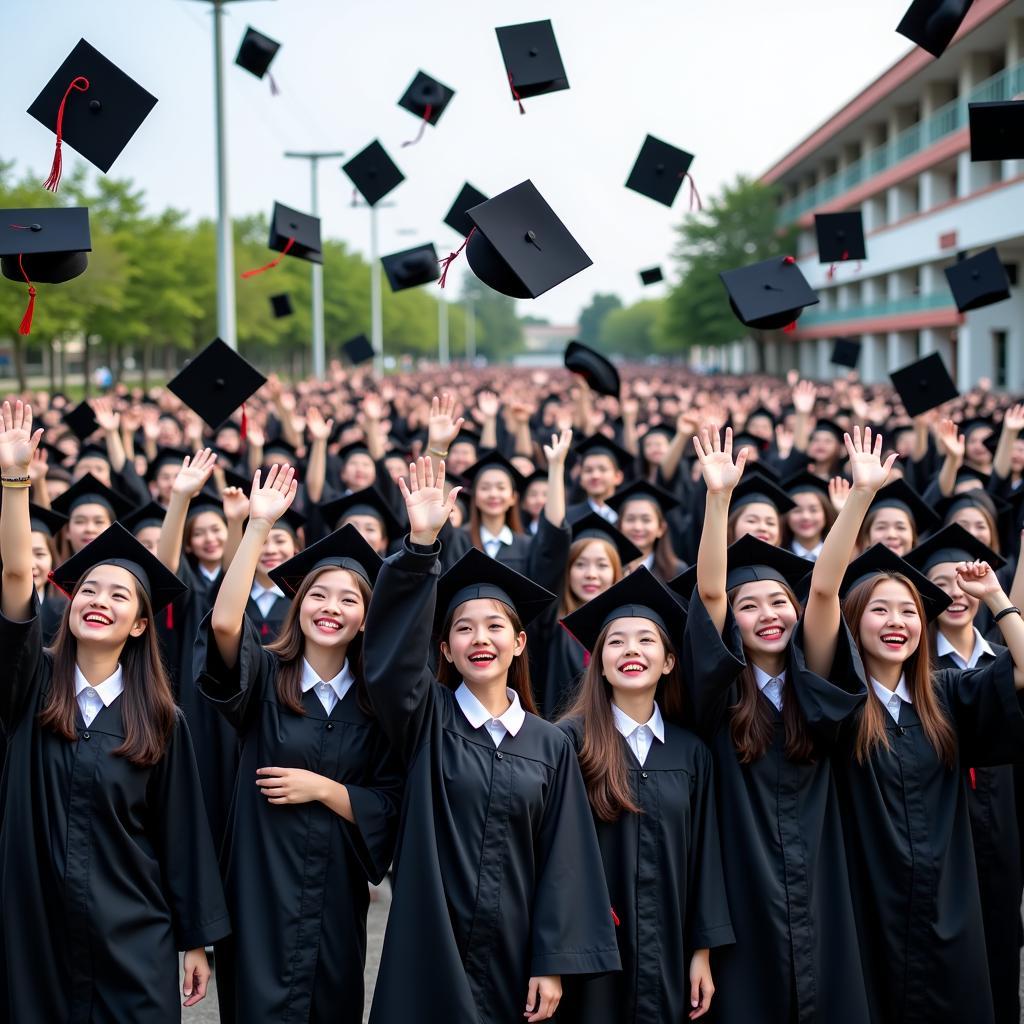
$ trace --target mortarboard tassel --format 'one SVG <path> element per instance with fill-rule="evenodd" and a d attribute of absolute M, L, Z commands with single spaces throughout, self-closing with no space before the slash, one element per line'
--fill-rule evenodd
<path fill-rule="evenodd" d="M 88 79 L 82 76 L 77 76 L 72 81 L 65 92 L 58 109 L 56 121 L 56 140 L 54 156 L 49 175 L 43 185 L 44 189 L 57 192 L 62 173 L 62 147 L 63 121 L 66 104 L 72 90 L 83 92 L 87 91 L 90 86 Z"/>
<path fill-rule="evenodd" d="M 50 570 L 47 575 L 48 581 L 69 600 L 72 598 L 72 594 L 67 591 L 56 579 L 54 571 Z"/>
<path fill-rule="evenodd" d="M 165 621 L 166 629 L 170 630 L 174 630 L 173 602 L 172 602 L 166 606 L 166 619 Z"/>
<path fill-rule="evenodd" d="M 27 306 L 21 322 L 19 326 L 19 334 L 25 336 L 30 335 L 34 314 L 36 291 L 29 277 L 24 269 L 22 261 L 22 254 L 18 254 L 18 267 L 25 281 L 28 285 L 28 292 L 29 298 Z"/>
<path fill-rule="evenodd" d="M 613 906 L 610 908 L 613 921 L 615 927 L 620 927 L 621 921 L 615 910 Z"/>
<path fill-rule="evenodd" d="M 247 440 L 247 429 L 248 425 L 246 407 L 243 401 L 241 408 L 240 436 L 243 441 Z"/>
<path fill-rule="evenodd" d="M 783 258 L 783 265 L 795 265 L 796 259 L 792 255 L 788 255 Z"/>
<path fill-rule="evenodd" d="M 269 81 L 271 95 L 276 96 L 281 93 L 271 72 L 267 71 L 267 77 Z"/>
<path fill-rule="evenodd" d="M 789 334 L 795 333 L 797 328 L 797 324 L 795 320 L 790 323 L 782 328 L 783 332 Z"/>
<path fill-rule="evenodd" d="M 404 148 L 408 146 L 417 144 L 423 136 L 425 128 L 430 121 L 432 114 L 432 104 L 427 104 L 423 113 L 419 130 L 417 134 L 413 139 L 402 142 L 401 146 Z"/>
<path fill-rule="evenodd" d="M 837 264 L 832 262 L 826 275 L 828 280 L 834 280 L 837 270 Z M 849 260 L 849 254 L 848 250 L 843 250 L 841 256 L 840 261 L 843 262 Z M 860 265 L 858 261 L 858 273 Z"/>
<path fill-rule="evenodd" d="M 289 237 L 284 248 L 281 252 L 280 255 L 263 266 L 245 271 L 240 275 L 243 280 L 270 270 L 277 266 L 294 245 L 295 241 L 295 237 Z"/>
<path fill-rule="evenodd" d="M 476 230 L 475 225 L 458 249 L 439 261 L 439 264 L 443 267 L 439 280 L 439 286 L 444 289 L 446 282 L 446 276 L 451 265 L 463 251 Z"/>
<path fill-rule="evenodd" d="M 976 769 L 973 767 L 969 767 L 969 775 L 970 785 L 972 790 L 976 790 L 977 784 Z"/>
<path fill-rule="evenodd" d="M 703 208 L 702 201 L 692 176 L 688 171 L 683 175 L 689 186 L 689 208 L 691 212 L 696 208 L 697 212 L 702 212 Z"/>
<path fill-rule="evenodd" d="M 513 81 L 513 77 L 511 72 L 509 72 L 508 77 L 510 88 L 514 99 L 518 105 L 520 114 L 524 115 L 526 112 L 519 93 L 515 87 Z"/>

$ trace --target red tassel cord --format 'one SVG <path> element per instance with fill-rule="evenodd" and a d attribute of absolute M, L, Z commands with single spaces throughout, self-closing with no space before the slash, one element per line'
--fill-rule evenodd
<path fill-rule="evenodd" d="M 833 262 L 830 266 L 826 276 L 828 280 L 834 280 L 837 270 L 837 264 Z M 849 254 L 847 250 L 844 250 L 841 255 L 840 262 L 846 262 L 849 258 Z M 859 272 L 860 267 L 860 263 L 858 262 L 857 272 Z"/>
<path fill-rule="evenodd" d="M 421 122 L 417 135 L 412 139 L 402 142 L 401 146 L 404 148 L 419 143 L 423 136 L 426 127 L 430 122 L 433 110 L 432 104 L 427 104 L 422 115 Z"/>
<path fill-rule="evenodd" d="M 242 279 L 247 279 L 275 268 L 289 252 L 295 243 L 295 237 L 290 237 L 280 255 L 263 266 L 245 271 L 241 275 Z"/>
<path fill-rule="evenodd" d="M 63 595 L 70 600 L 72 596 L 72 594 L 59 584 L 56 579 L 52 569 L 47 576 L 48 581 Z"/>
<path fill-rule="evenodd" d="M 173 602 L 166 606 L 166 614 L 165 623 L 168 630 L 174 630 Z"/>
<path fill-rule="evenodd" d="M 969 774 L 970 786 L 972 790 L 977 790 L 977 784 L 976 769 L 973 767 L 969 767 Z"/>
<path fill-rule="evenodd" d="M 248 426 L 246 407 L 243 401 L 241 408 L 241 413 L 240 436 L 243 441 L 247 440 Z"/>
<path fill-rule="evenodd" d="M 272 74 L 268 70 L 267 75 L 270 88 L 270 92 L 272 96 L 279 96 L 280 91 Z"/>
<path fill-rule="evenodd" d="M 261 624 L 261 636 L 265 637 L 269 635 L 269 625 L 265 622 Z"/>
<path fill-rule="evenodd" d="M 513 77 L 511 72 L 508 73 L 508 78 L 512 96 L 518 105 L 519 111 L 521 115 L 525 115 L 526 112 L 519 93 L 516 88 L 513 82 Z"/>
<path fill-rule="evenodd" d="M 447 274 L 451 265 L 463 251 L 476 230 L 475 225 L 458 249 L 439 261 L 439 265 L 443 268 L 439 280 L 439 287 L 445 288 Z"/>
<path fill-rule="evenodd" d="M 795 333 L 797 326 L 796 321 L 794 321 L 782 328 L 783 332 L 789 334 Z"/>
<path fill-rule="evenodd" d="M 795 265 L 796 261 L 795 257 L 788 255 L 783 258 L 783 265 Z"/>
<path fill-rule="evenodd" d="M 54 156 L 49 175 L 43 184 L 43 188 L 55 193 L 58 189 L 62 173 L 62 152 L 63 122 L 66 104 L 72 91 L 86 92 L 90 86 L 88 79 L 82 76 L 77 76 L 72 81 L 65 92 L 58 109 L 56 121 L 56 139 Z"/>
<path fill-rule="evenodd" d="M 33 285 L 23 266 L 22 258 L 22 254 L 18 254 L 18 267 L 28 287 L 28 303 L 19 327 L 19 334 L 23 336 L 29 335 L 31 331 L 34 314 L 36 294 L 36 290 Z"/>
<path fill-rule="evenodd" d="M 616 912 L 614 907 L 610 907 L 611 914 L 615 927 L 619 927 L 621 925 L 621 921 Z"/>
<path fill-rule="evenodd" d="M 689 186 L 689 208 L 691 212 L 696 208 L 697 212 L 702 212 L 703 208 L 701 198 L 697 189 L 693 178 L 691 174 L 687 172 L 683 175 Z"/>

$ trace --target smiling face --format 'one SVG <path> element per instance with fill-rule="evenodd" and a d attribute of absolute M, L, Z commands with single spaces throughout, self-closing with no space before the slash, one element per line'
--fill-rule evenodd
<path fill-rule="evenodd" d="M 882 677 L 886 666 L 900 666 L 917 651 L 924 626 L 914 597 L 909 587 L 899 580 L 884 577 L 875 585 L 857 628 L 858 642 L 868 673 L 876 678 Z"/>
<path fill-rule="evenodd" d="M 812 434 L 808 446 L 807 453 L 809 458 L 816 463 L 828 463 L 838 458 L 840 450 L 840 442 L 831 431 L 823 430 L 815 430 Z"/>
<path fill-rule="evenodd" d="M 190 518 L 186 541 L 186 550 L 193 554 L 205 567 L 211 568 L 220 564 L 223 558 L 224 548 L 227 538 L 227 527 L 222 517 L 213 511 L 203 511 Z"/>
<path fill-rule="evenodd" d="M 975 465 L 986 467 L 991 464 L 993 456 L 984 443 L 992 436 L 993 432 L 989 427 L 980 427 L 970 431 L 965 442 L 965 460 Z"/>
<path fill-rule="evenodd" d="M 927 572 L 927 577 L 952 599 L 952 603 L 938 618 L 939 629 L 946 633 L 952 633 L 972 624 L 980 604 L 979 600 L 964 593 L 960 587 L 955 569 L 956 563 L 939 563 Z"/>
<path fill-rule="evenodd" d="M 816 493 L 802 492 L 791 496 L 797 507 L 787 514 L 787 524 L 796 540 L 806 548 L 812 548 L 820 542 L 827 521 L 820 497 Z"/>
<path fill-rule="evenodd" d="M 441 644 L 442 654 L 469 685 L 487 685 L 506 678 L 514 657 L 523 653 L 526 645 L 526 633 L 515 630 L 507 609 L 502 602 L 492 599 L 479 598 L 465 602 L 454 610 L 447 641 Z"/>
<path fill-rule="evenodd" d="M 67 527 L 67 535 L 72 551 L 76 554 L 88 543 L 98 536 L 112 524 L 112 518 L 109 510 L 105 505 L 84 502 L 75 506 L 71 513 Z"/>
<path fill-rule="evenodd" d="M 47 534 L 37 531 L 32 531 L 31 537 L 32 571 L 34 585 L 37 589 L 42 587 L 46 584 L 49 572 L 53 569 L 53 559 L 50 546 L 50 539 Z"/>
<path fill-rule="evenodd" d="M 585 603 L 607 590 L 615 581 L 615 570 L 606 542 L 595 539 L 586 544 L 569 567 L 569 583 L 572 594 L 578 601 Z"/>
<path fill-rule="evenodd" d="M 159 467 L 153 478 L 152 490 L 156 501 L 163 505 L 169 504 L 172 488 L 181 466 L 170 464 L 164 464 Z"/>
<path fill-rule="evenodd" d="M 642 441 L 642 450 L 644 458 L 652 465 L 660 466 L 668 452 L 670 445 L 669 440 L 662 431 L 655 431 L 645 435 Z"/>
<path fill-rule="evenodd" d="M 537 518 L 542 512 L 547 499 L 548 489 L 548 482 L 544 480 L 536 480 L 527 485 L 522 501 L 522 507 L 531 520 Z"/>
<path fill-rule="evenodd" d="M 268 572 L 297 554 L 297 546 L 295 538 L 289 530 L 275 527 L 269 533 L 261 551 L 259 562 L 259 567 L 263 572 Z"/>
<path fill-rule="evenodd" d="M 614 691 L 631 694 L 649 692 L 653 695 L 662 676 L 667 675 L 675 664 L 674 655 L 667 650 L 660 631 L 652 621 L 645 618 L 631 617 L 614 620 L 610 625 L 601 652 L 602 673 Z"/>
<path fill-rule="evenodd" d="M 987 518 L 981 510 L 975 507 L 965 507 L 959 509 L 952 515 L 950 522 L 958 524 L 971 534 L 979 541 L 987 546 L 992 547 L 991 529 Z"/>
<path fill-rule="evenodd" d="M 107 487 L 111 486 L 111 467 L 107 460 L 98 456 L 87 455 L 76 460 L 72 474 L 72 479 L 76 481 L 90 474 Z"/>
<path fill-rule="evenodd" d="M 639 548 L 645 556 L 652 552 L 656 543 L 666 533 L 667 525 L 661 517 L 658 507 L 652 501 L 637 499 L 625 503 L 622 507 L 618 526 L 628 539 Z"/>
<path fill-rule="evenodd" d="M 139 636 L 145 631 L 147 620 L 139 617 L 141 605 L 137 580 L 126 568 L 113 565 L 98 565 L 91 569 L 73 596 L 68 615 L 69 629 L 78 642 L 120 648 L 130 636 Z"/>
<path fill-rule="evenodd" d="M 781 530 L 779 514 L 775 506 L 762 502 L 751 502 L 739 508 L 733 521 L 733 542 L 746 535 L 751 535 L 771 545 L 778 545 L 781 540 Z"/>
<path fill-rule="evenodd" d="M 783 586 L 776 581 L 762 580 L 743 584 L 730 593 L 733 613 L 740 630 L 743 646 L 749 657 L 756 662 L 758 655 L 774 657 L 784 652 L 798 620 L 798 610 Z"/>
<path fill-rule="evenodd" d="M 602 502 L 612 495 L 622 482 L 623 474 L 611 456 L 601 453 L 587 454 L 582 461 L 579 483 L 589 498 Z"/>
<path fill-rule="evenodd" d="M 881 508 L 874 511 L 867 533 L 868 546 L 880 543 L 902 558 L 912 549 L 915 543 L 915 535 L 911 518 L 905 510 L 898 508 Z"/>
<path fill-rule="evenodd" d="M 376 479 L 376 466 L 371 456 L 367 453 L 354 453 L 346 459 L 341 475 L 342 482 L 352 491 L 362 490 L 373 485 Z"/>
<path fill-rule="evenodd" d="M 307 642 L 320 647 L 331 648 L 346 647 L 363 627 L 365 608 L 363 593 L 352 571 L 339 568 L 327 568 L 318 574 L 301 599 L 298 616 L 300 629 Z"/>
<path fill-rule="evenodd" d="M 473 502 L 483 516 L 503 516 L 514 503 L 516 496 L 511 479 L 507 473 L 499 469 L 487 469 L 477 475 L 473 487 Z"/>
<path fill-rule="evenodd" d="M 152 554 L 156 557 L 159 540 L 161 533 L 161 527 L 154 525 L 141 528 L 134 533 L 135 539 Z"/>
<path fill-rule="evenodd" d="M 376 516 L 365 514 L 352 514 L 343 518 L 338 527 L 350 524 L 354 526 L 366 542 L 379 554 L 385 555 L 388 545 L 388 539 L 385 535 L 383 525 Z"/>

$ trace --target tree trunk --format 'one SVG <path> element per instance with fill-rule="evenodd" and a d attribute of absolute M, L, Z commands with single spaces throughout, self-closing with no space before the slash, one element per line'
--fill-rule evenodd
<path fill-rule="evenodd" d="M 65 343 L 62 341 L 59 351 L 59 379 L 60 391 L 65 394 L 67 390 L 67 383 L 66 368 L 67 362 L 65 350 Z"/>
<path fill-rule="evenodd" d="M 51 395 L 57 390 L 57 361 L 59 357 L 59 350 L 57 345 L 51 340 L 49 347 L 48 356 L 49 384 Z"/>
<path fill-rule="evenodd" d="M 13 354 L 15 371 L 18 382 L 18 387 L 20 392 L 25 392 L 27 389 L 27 381 L 25 372 L 24 357 L 24 347 L 23 336 L 16 333 L 13 337 Z"/>
<path fill-rule="evenodd" d="M 143 341 L 141 369 L 142 375 L 142 387 L 144 392 L 148 392 L 150 376 L 152 356 L 152 344 L 151 339 L 147 338 Z"/>
<path fill-rule="evenodd" d="M 83 388 L 85 397 L 91 396 L 91 391 L 92 387 L 91 376 L 90 346 L 88 332 L 83 332 L 83 339 L 82 367 L 83 383 Z"/>

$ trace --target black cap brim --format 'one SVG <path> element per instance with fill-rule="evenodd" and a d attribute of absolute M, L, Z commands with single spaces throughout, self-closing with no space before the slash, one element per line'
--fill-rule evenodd
<path fill-rule="evenodd" d="M 570 523 L 573 543 L 580 540 L 599 539 L 610 543 L 616 551 L 623 566 L 642 557 L 642 551 L 616 527 L 595 512 L 590 512 Z"/>
<path fill-rule="evenodd" d="M 88 266 L 88 252 L 92 250 L 88 208 L 82 207 L 11 209 L 0 211 L 0 271 L 6 279 L 24 283 L 26 275 L 33 283 L 60 284 L 80 276 Z"/>
<path fill-rule="evenodd" d="M 377 578 L 382 562 L 381 558 L 369 545 L 354 526 L 349 523 L 308 547 L 267 573 L 273 581 L 286 595 L 294 596 L 301 586 L 305 577 L 318 568 L 340 568 L 356 573 L 372 588 Z"/>
<path fill-rule="evenodd" d="M 321 517 L 329 527 L 334 527 L 349 515 L 372 515 L 380 521 L 384 528 L 384 533 L 389 540 L 394 540 L 402 534 L 403 527 L 386 501 L 376 488 L 372 486 L 319 505 Z"/>
<path fill-rule="evenodd" d="M 898 393 L 908 415 L 915 417 L 958 397 L 959 393 L 939 353 L 934 352 L 929 355 L 890 374 L 890 380 Z"/>
<path fill-rule="evenodd" d="M 581 375 L 592 390 L 599 394 L 619 397 L 621 385 L 619 375 L 613 363 L 606 357 L 589 347 L 577 341 L 570 341 L 564 352 L 564 365 L 569 371 Z"/>
<path fill-rule="evenodd" d="M 435 247 L 432 243 L 418 246 L 382 257 L 381 262 L 392 292 L 396 292 L 430 283 L 440 278 L 440 266 Z"/>
<path fill-rule="evenodd" d="M 372 207 L 387 195 L 404 180 L 405 176 L 394 162 L 378 140 L 375 140 L 344 164 L 342 168 L 366 203 Z"/>
<path fill-rule="evenodd" d="M 840 595 L 843 600 L 858 584 L 881 574 L 898 573 L 904 575 L 916 589 L 922 601 L 928 622 L 934 620 L 952 603 L 952 599 L 909 562 L 899 557 L 884 545 L 879 543 L 868 549 L 848 566 L 840 588 Z"/>
<path fill-rule="evenodd" d="M 195 357 L 167 384 L 167 388 L 198 414 L 214 431 L 231 416 L 238 408 L 266 383 L 266 378 L 240 355 L 228 347 L 221 339 L 217 338 Z"/>

